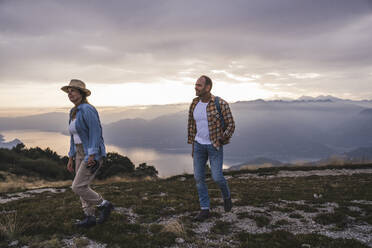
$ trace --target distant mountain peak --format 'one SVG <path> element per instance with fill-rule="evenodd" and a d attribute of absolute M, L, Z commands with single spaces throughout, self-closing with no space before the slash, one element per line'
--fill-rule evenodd
<path fill-rule="evenodd" d="M 343 99 L 335 97 L 331 95 L 320 95 L 316 97 L 306 96 L 302 96 L 297 99 L 297 100 L 304 101 L 335 101 L 333 102 L 339 101 L 343 101 Z"/>
<path fill-rule="evenodd" d="M 253 102 L 263 102 L 261 103 L 267 102 L 265 100 L 261 99 L 257 99 L 252 101 Z"/>
<path fill-rule="evenodd" d="M 17 145 L 17 144 L 22 143 L 22 141 L 16 138 L 16 139 L 13 140 L 9 142 L 2 142 L 0 139 L 0 148 L 4 148 L 11 149 Z"/>

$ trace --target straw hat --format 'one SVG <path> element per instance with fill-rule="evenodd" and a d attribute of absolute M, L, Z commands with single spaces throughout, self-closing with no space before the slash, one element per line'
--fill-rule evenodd
<path fill-rule="evenodd" d="M 64 86 L 60 89 L 62 90 L 67 93 L 68 93 L 68 88 L 74 88 L 78 89 L 82 91 L 87 95 L 85 96 L 89 96 L 91 95 L 91 91 L 87 89 L 85 83 L 83 81 L 76 79 L 72 79 L 69 84 L 70 85 Z"/>

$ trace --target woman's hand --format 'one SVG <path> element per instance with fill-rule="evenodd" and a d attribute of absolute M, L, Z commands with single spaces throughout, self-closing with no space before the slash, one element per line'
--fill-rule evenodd
<path fill-rule="evenodd" d="M 87 161 L 88 165 L 89 166 L 93 166 L 95 163 L 94 157 L 95 158 L 94 154 L 90 155 L 88 158 L 88 163 Z"/>
<path fill-rule="evenodd" d="M 73 164 L 73 160 L 72 157 L 70 157 L 67 165 L 67 170 L 72 173 L 74 172 Z"/>

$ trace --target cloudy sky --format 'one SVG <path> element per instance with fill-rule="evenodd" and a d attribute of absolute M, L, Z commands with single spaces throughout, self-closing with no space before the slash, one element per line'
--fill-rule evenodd
<path fill-rule="evenodd" d="M 95 105 L 118 106 L 138 104 L 157 104 L 189 102 L 194 95 L 194 83 L 201 74 L 209 75 L 214 82 L 213 93 L 230 101 L 258 99 L 295 98 L 302 96 L 333 95 L 338 97 L 354 99 L 372 99 L 372 0 L 200 0 L 119 0 L 115 1 L 87 0 L 0 0 L 0 107 L 11 107 L 67 106 L 71 104 L 60 88 L 74 78 L 82 79 L 93 92 L 90 99 Z"/>

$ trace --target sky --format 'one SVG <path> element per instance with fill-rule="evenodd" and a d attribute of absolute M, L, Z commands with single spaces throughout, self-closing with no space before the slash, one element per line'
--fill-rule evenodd
<path fill-rule="evenodd" d="M 210 76 L 214 83 L 212 93 L 232 102 L 241 100 L 297 98 L 304 95 L 312 96 L 327 95 L 357 100 L 372 99 L 372 31 L 372 0 L 202 0 L 116 0 L 32 0 L 0 0 L 0 107 L 62 107 L 71 105 L 65 93 L 59 89 L 74 78 L 83 80 L 92 93 L 89 101 L 98 106 L 120 106 L 190 102 L 195 95 L 194 84 L 198 77 L 204 74 Z"/>

